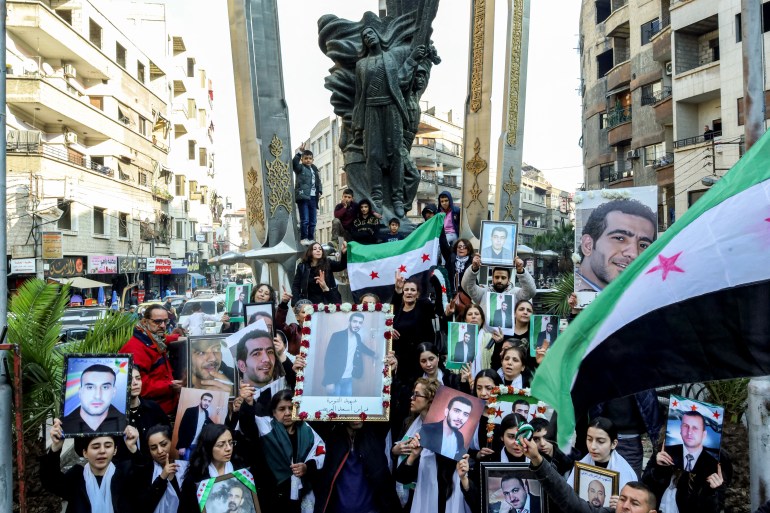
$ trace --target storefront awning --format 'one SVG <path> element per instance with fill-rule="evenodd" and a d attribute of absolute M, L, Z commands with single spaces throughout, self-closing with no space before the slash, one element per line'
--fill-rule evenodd
<path fill-rule="evenodd" d="M 205 281 L 206 278 L 200 274 L 198 273 L 189 273 L 189 275 L 193 280 L 198 281 Z"/>
<path fill-rule="evenodd" d="M 101 282 L 82 277 L 75 277 L 71 278 L 49 278 L 63 284 L 69 284 L 71 287 L 81 289 L 86 289 L 104 287 L 111 287 L 111 284 Z"/>

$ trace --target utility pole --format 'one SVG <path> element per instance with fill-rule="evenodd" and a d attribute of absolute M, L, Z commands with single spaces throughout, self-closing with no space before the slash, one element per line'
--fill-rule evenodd
<path fill-rule="evenodd" d="M 765 131 L 763 35 L 761 26 L 762 14 L 761 0 L 741 0 L 742 55 L 743 59 L 744 117 L 745 142 L 747 152 Z M 752 378 L 749 383 L 747 416 L 748 424 L 750 464 L 750 487 L 751 511 L 756 510 L 770 498 L 770 425 L 765 421 L 770 415 L 770 377 Z"/>
<path fill-rule="evenodd" d="M 0 74 L 0 128 L 0 149 L 0 186 L 0 224 L 2 231 L 0 235 L 0 329 L 4 332 L 7 325 L 8 285 L 7 260 L 7 191 L 6 172 L 7 164 L 5 148 L 6 148 L 6 78 L 7 74 L 6 65 L 6 0 L 0 0 Z M 12 443 L 11 427 L 13 420 L 12 395 L 8 377 L 6 361 L 7 352 L 3 351 L 0 355 L 0 511 L 12 512 L 13 492 L 13 479 L 12 475 L 13 459 L 11 451 Z"/>

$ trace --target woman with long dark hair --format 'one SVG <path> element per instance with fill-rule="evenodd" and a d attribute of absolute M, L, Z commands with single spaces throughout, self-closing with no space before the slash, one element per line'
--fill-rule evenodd
<path fill-rule="evenodd" d="M 452 252 L 446 265 L 449 276 L 451 291 L 454 295 L 452 300 L 455 304 L 455 315 L 459 318 L 464 318 L 465 310 L 472 303 L 472 299 L 464 290 L 461 285 L 462 279 L 466 271 L 471 265 L 472 256 L 475 252 L 472 244 L 467 238 L 461 238 L 456 241 L 452 247 Z"/>
<path fill-rule="evenodd" d="M 435 341 L 435 333 L 433 325 L 433 320 L 435 316 L 435 304 L 429 299 L 420 297 L 420 285 L 416 280 L 404 278 L 401 274 L 397 273 L 392 301 L 394 314 L 393 331 L 393 342 L 392 346 L 399 363 L 398 373 L 401 380 L 410 383 L 422 373 L 418 363 L 418 355 L 415 350 L 417 345 L 423 341 Z"/>
<path fill-rule="evenodd" d="M 346 245 L 344 241 L 341 248 L 342 260 L 336 261 L 327 259 L 322 246 L 319 242 L 314 242 L 305 252 L 301 262 L 297 266 L 292 288 L 292 306 L 301 299 L 306 299 L 313 303 L 341 303 L 341 297 L 333 273 L 345 270 L 346 266 Z"/>
<path fill-rule="evenodd" d="M 149 492 L 142 501 L 144 511 L 156 513 L 177 513 L 180 500 L 182 477 L 186 470 L 188 462 L 181 460 L 174 460 L 170 458 L 171 442 L 171 430 L 169 426 L 163 424 L 159 424 L 151 427 L 147 430 L 145 442 L 153 461 L 152 473 Z"/>
<path fill-rule="evenodd" d="M 267 302 L 275 304 L 277 303 L 277 294 L 274 288 L 270 284 L 266 283 L 259 283 L 253 290 L 251 297 L 251 301 L 255 303 L 265 303 Z"/>

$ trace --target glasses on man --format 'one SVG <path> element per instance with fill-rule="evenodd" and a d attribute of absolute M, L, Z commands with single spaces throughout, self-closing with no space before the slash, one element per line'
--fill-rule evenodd
<path fill-rule="evenodd" d="M 159 326 L 162 325 L 168 324 L 169 320 L 170 319 L 150 319 L 153 323 Z"/>
<path fill-rule="evenodd" d="M 218 449 L 223 449 L 226 447 L 235 447 L 237 443 L 237 441 L 235 440 L 227 440 L 219 442 L 218 442 L 213 446 Z"/>

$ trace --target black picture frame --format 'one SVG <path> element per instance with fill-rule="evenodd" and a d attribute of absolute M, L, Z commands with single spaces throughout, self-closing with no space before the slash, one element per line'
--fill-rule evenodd
<path fill-rule="evenodd" d="M 209 502 L 223 496 L 217 488 L 224 488 L 228 482 L 232 481 L 232 485 L 240 487 L 242 491 L 249 491 L 248 495 L 245 494 L 244 497 L 250 497 L 250 504 L 242 504 L 238 511 L 252 511 L 256 513 L 261 513 L 259 502 L 253 483 L 249 485 L 238 479 L 234 473 L 230 473 L 203 481 L 199 484 L 199 491 L 206 488 L 207 485 L 213 481 L 213 486 L 209 494 L 207 494 L 205 499 L 199 500 L 199 506 L 201 509 L 201 513 L 213 513 L 216 511 L 222 511 L 218 508 L 213 510 Z M 235 471 L 238 472 L 246 472 L 244 471 Z"/>
<path fill-rule="evenodd" d="M 256 321 L 251 318 L 259 313 L 270 313 L 270 317 L 273 323 L 267 327 L 271 328 L 271 335 L 275 336 L 275 320 L 276 308 L 274 303 L 270 302 L 263 302 L 261 303 L 249 303 L 245 305 L 245 316 L 244 318 L 245 326 L 249 326 Z"/>
<path fill-rule="evenodd" d="M 480 489 L 482 513 L 497 513 L 505 500 L 502 490 L 503 481 L 506 476 L 512 476 L 526 483 L 529 505 L 528 509 L 530 513 L 548 513 L 548 497 L 535 475 L 527 463 L 481 462 L 481 477 Z M 539 503 L 537 508 L 532 507 L 533 498 L 537 498 Z M 525 503 L 520 506 L 525 508 Z M 538 494 L 532 494 L 535 490 Z"/>
<path fill-rule="evenodd" d="M 96 435 L 115 436 L 122 436 L 128 423 L 126 414 L 130 400 L 130 377 L 133 364 L 133 354 L 112 354 L 73 353 L 64 355 L 63 360 L 60 416 L 64 438 L 73 438 Z M 73 415 L 81 405 L 82 397 L 80 396 L 81 378 L 83 371 L 96 364 L 107 366 L 115 372 L 115 380 L 112 387 L 114 391 L 108 408 L 115 408 L 117 413 L 109 413 L 96 430 L 85 431 L 80 427 L 76 427 L 77 417 Z M 78 397 L 74 399 L 76 393 Z M 108 425 L 104 425 L 109 420 Z"/>
<path fill-rule="evenodd" d="M 239 383 L 237 365 L 227 345 L 226 340 L 229 334 L 221 334 L 217 335 L 210 335 L 192 336 L 188 337 L 187 346 L 187 378 L 186 387 L 202 390 L 222 390 L 222 388 L 216 385 L 203 384 L 197 381 L 194 369 L 198 364 L 197 360 L 200 356 L 196 355 L 193 346 L 207 340 L 218 341 L 220 346 L 220 357 L 219 373 L 229 378 L 232 383 L 229 393 L 231 399 L 238 395 Z M 214 378 L 215 380 L 224 384 L 223 378 Z"/>
<path fill-rule="evenodd" d="M 481 264 L 490 267 L 500 267 L 513 268 L 516 255 L 518 235 L 518 223 L 510 221 L 483 220 L 482 223 L 480 244 L 479 245 L 479 254 L 481 258 Z M 502 247 L 501 257 L 495 257 L 494 254 L 486 250 L 491 248 L 492 242 L 492 233 L 498 228 L 505 229 L 507 237 Z M 506 255 L 505 251 L 510 252 L 510 258 Z"/>

